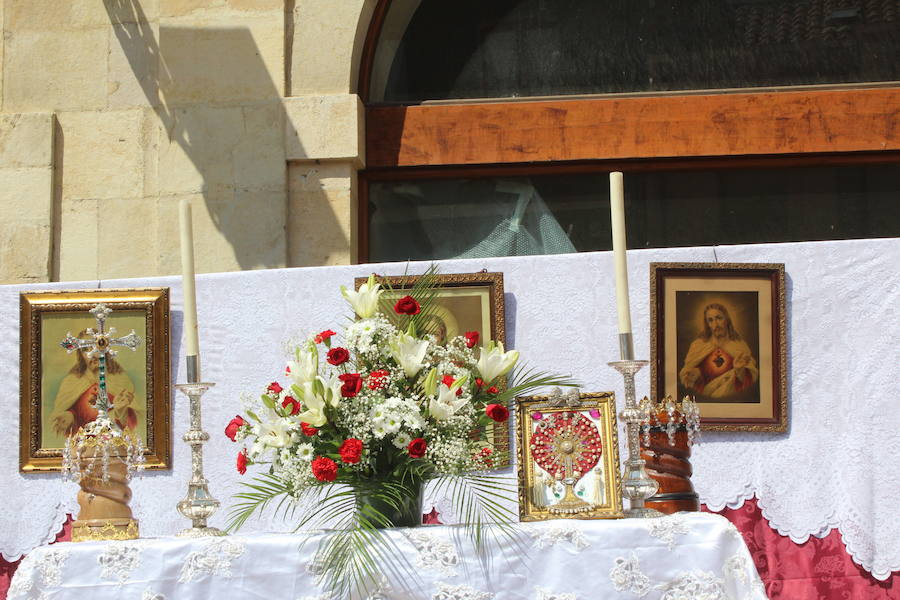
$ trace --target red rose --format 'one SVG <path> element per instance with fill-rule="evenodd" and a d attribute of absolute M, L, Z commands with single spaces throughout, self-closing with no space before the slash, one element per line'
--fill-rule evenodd
<path fill-rule="evenodd" d="M 492 386 L 486 391 L 490 394 L 497 394 L 498 392 L 499 391 L 497 387 L 493 386 Z"/>
<path fill-rule="evenodd" d="M 291 396 L 286 396 L 282 403 L 282 408 L 288 408 L 290 405 L 290 415 L 293 416 L 299 413 L 301 409 L 301 405 L 296 399 Z"/>
<path fill-rule="evenodd" d="M 315 336 L 314 340 L 316 344 L 321 343 L 328 340 L 332 336 L 336 335 L 335 331 L 329 330 L 324 330 Z"/>
<path fill-rule="evenodd" d="M 484 383 L 484 381 L 480 378 L 476 378 L 475 381 L 475 385 L 479 388 L 483 387 Z"/>
<path fill-rule="evenodd" d="M 361 440 L 354 438 L 350 438 L 345 440 L 339 449 L 339 453 L 343 462 L 349 464 L 353 464 L 359 462 L 363 446 Z"/>
<path fill-rule="evenodd" d="M 420 304 L 411 296 L 407 295 L 397 301 L 394 307 L 395 312 L 399 314 L 412 315 L 420 314 Z"/>
<path fill-rule="evenodd" d="M 332 460 L 326 457 L 316 457 L 311 463 L 311 468 L 315 477 L 321 481 L 335 481 L 337 474 L 337 464 Z"/>
<path fill-rule="evenodd" d="M 408 452 L 411 458 L 422 458 L 426 453 L 427 445 L 426 441 L 422 438 L 415 438 L 409 443 L 408 448 Z"/>
<path fill-rule="evenodd" d="M 247 459 L 246 452 L 242 450 L 237 456 L 236 467 L 238 472 L 242 475 L 246 473 Z"/>
<path fill-rule="evenodd" d="M 329 350 L 326 357 L 327 362 L 332 365 L 337 366 L 342 364 L 348 361 L 350 357 L 349 351 L 342 347 L 336 347 Z"/>
<path fill-rule="evenodd" d="M 309 424 L 301 421 L 301 427 L 302 431 L 305 436 L 310 437 L 317 435 L 318 429 L 309 425 Z"/>
<path fill-rule="evenodd" d="M 353 397 L 357 395 L 361 389 L 362 385 L 362 379 L 358 373 L 352 373 L 348 374 L 342 374 L 338 376 L 338 379 L 343 382 L 341 389 L 341 393 L 342 397 Z"/>
<path fill-rule="evenodd" d="M 479 331 L 469 331 L 464 334 L 466 341 L 466 346 L 469 348 L 473 348 L 479 342 L 480 336 Z"/>
<path fill-rule="evenodd" d="M 282 386 L 277 382 L 271 382 L 267 388 L 267 392 L 276 395 L 280 394 L 283 390 Z"/>
<path fill-rule="evenodd" d="M 235 441 L 235 437 L 238 429 L 247 423 L 238 415 L 229 422 L 225 429 L 225 434 L 231 441 Z"/>
<path fill-rule="evenodd" d="M 485 411 L 488 417 L 497 422 L 505 422 L 509 416 L 509 412 L 506 407 L 498 404 L 490 404 L 485 407 Z"/>

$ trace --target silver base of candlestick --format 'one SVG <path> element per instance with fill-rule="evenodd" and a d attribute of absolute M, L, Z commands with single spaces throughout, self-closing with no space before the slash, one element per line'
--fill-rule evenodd
<path fill-rule="evenodd" d="M 201 428 L 201 396 L 215 384 L 198 382 L 178 385 L 174 386 L 190 398 L 190 429 L 183 435 L 183 440 L 191 446 L 192 478 L 188 485 L 187 496 L 176 505 L 180 513 L 192 521 L 192 526 L 178 533 L 178 537 L 200 537 L 223 536 L 228 534 L 218 529 L 207 526 L 207 519 L 219 509 L 220 502 L 212 496 L 208 489 L 208 483 L 203 473 L 202 445 L 209 439 L 209 435 Z"/>
<path fill-rule="evenodd" d="M 629 499 L 629 508 L 624 511 L 628 518 L 653 518 L 665 516 L 660 512 L 644 506 L 645 501 L 658 491 L 659 485 L 657 481 L 647 475 L 640 451 L 640 426 L 642 418 L 636 399 L 634 378 L 636 373 L 650 362 L 642 360 L 624 360 L 607 363 L 623 376 L 625 387 L 625 407 L 619 416 L 625 424 L 628 447 L 628 458 L 625 462 L 622 480 L 622 497 Z"/>

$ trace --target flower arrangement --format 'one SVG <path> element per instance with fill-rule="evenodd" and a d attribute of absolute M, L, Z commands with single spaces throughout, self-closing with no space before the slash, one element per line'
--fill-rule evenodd
<path fill-rule="evenodd" d="M 340 335 L 328 328 L 298 344 L 285 369 L 283 382 L 271 381 L 259 399 L 251 401 L 224 429 L 227 436 L 242 446 L 237 455 L 237 470 L 243 474 L 251 464 L 268 464 L 268 470 L 249 484 L 231 513 L 232 529 L 281 495 L 281 505 L 301 510 L 297 528 L 314 523 L 334 527 L 343 534 L 319 550 L 332 587 L 346 585 L 347 574 L 375 571 L 373 554 L 364 549 L 378 527 L 421 525 L 421 489 L 425 480 L 452 487 L 452 496 L 462 504 L 458 513 L 468 515 L 474 539 L 480 539 L 482 524 L 511 522 L 513 514 L 505 504 L 515 494 L 506 481 L 485 473 L 503 456 L 487 434 L 492 425 L 507 427 L 510 400 L 545 385 L 570 385 L 565 378 L 518 369 L 519 353 L 490 340 L 482 344 L 481 332 L 471 331 L 442 344 L 425 328 L 435 300 L 432 269 L 397 301 L 390 301 L 373 275 L 356 291 L 340 288 L 356 316 Z M 348 547 L 359 550 L 351 559 L 346 556 Z"/>

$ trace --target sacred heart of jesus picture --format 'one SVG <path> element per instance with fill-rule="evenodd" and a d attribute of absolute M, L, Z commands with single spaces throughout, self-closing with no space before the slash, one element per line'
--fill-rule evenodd
<path fill-rule="evenodd" d="M 95 289 L 66 291 L 23 292 L 20 296 L 20 406 L 20 470 L 24 472 L 59 470 L 66 439 L 97 417 L 97 399 L 103 382 L 107 393 L 110 419 L 120 428 L 137 436 L 145 445 L 146 468 L 168 468 L 170 451 L 169 392 L 169 304 L 168 287 L 118 290 Z M 102 327 L 111 332 L 109 353 L 101 370 L 98 357 L 90 348 L 91 335 Z M 139 343 L 129 345 L 116 343 L 127 339 L 131 331 Z M 105 307 L 101 321 L 95 308 L 99 305 Z"/>

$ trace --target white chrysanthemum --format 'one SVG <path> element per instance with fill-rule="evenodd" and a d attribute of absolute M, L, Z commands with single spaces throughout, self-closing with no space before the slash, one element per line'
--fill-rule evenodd
<path fill-rule="evenodd" d="M 380 421 L 373 421 L 372 426 L 372 432 L 374 436 L 378 439 L 383 439 L 388 432 L 383 421 L 379 420 Z"/>
<path fill-rule="evenodd" d="M 393 444 L 399 449 L 406 449 L 412 440 L 412 436 L 405 432 L 400 432 L 393 438 Z"/>
<path fill-rule="evenodd" d="M 296 452 L 297 458 L 301 460 L 307 461 L 311 461 L 314 457 L 315 453 L 314 448 L 312 444 L 307 443 L 305 444 L 301 444 L 297 447 Z"/>

